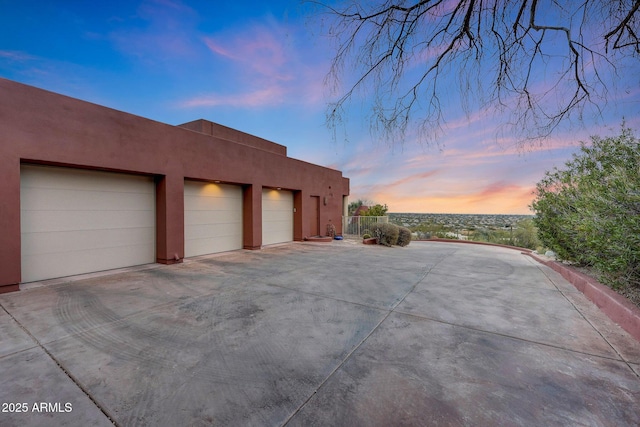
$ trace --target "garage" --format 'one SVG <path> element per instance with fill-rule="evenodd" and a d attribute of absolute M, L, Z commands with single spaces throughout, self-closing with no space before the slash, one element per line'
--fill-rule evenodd
<path fill-rule="evenodd" d="M 29 282 L 155 262 L 155 185 L 152 177 L 79 169 L 30 165 L 20 165 L 21 271 L 22 282 Z"/>
<path fill-rule="evenodd" d="M 294 228 L 293 214 L 294 202 L 293 193 L 290 191 L 264 188 L 262 196 L 262 245 L 266 245 L 285 242 L 289 242 L 293 240 L 293 226 Z"/>
<path fill-rule="evenodd" d="M 230 185 L 217 183 L 185 180 L 184 193 L 185 221 L 185 256 L 190 257 L 207 254 L 241 249 L 243 245 L 242 187 L 235 185 Z"/>

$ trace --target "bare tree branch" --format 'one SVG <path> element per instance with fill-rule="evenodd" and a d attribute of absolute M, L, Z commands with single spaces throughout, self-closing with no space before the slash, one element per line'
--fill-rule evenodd
<path fill-rule="evenodd" d="M 639 40 L 633 28 L 632 20 L 638 19 L 636 14 L 640 8 L 640 0 L 636 0 L 632 7 L 617 26 L 611 31 L 604 35 L 608 49 L 610 39 L 615 35 L 617 35 L 612 49 L 621 49 L 627 47 L 634 46 L 636 53 L 640 53 L 640 45 Z M 630 38 L 630 41 L 620 45 L 620 41 L 624 35 L 625 30 Z"/>
<path fill-rule="evenodd" d="M 472 108 L 493 108 L 511 113 L 510 125 L 520 130 L 524 138 L 544 138 L 561 124 L 581 117 L 586 105 L 598 110 L 607 100 L 609 75 L 616 73 L 620 59 L 637 61 L 640 51 L 639 29 L 640 0 L 457 0 L 385 0 L 362 2 L 346 0 L 341 6 L 323 6 L 330 20 L 329 33 L 336 40 L 337 50 L 325 83 L 338 98 L 328 106 L 327 121 L 331 128 L 344 123 L 347 106 L 357 98 L 369 109 L 372 129 L 391 143 L 402 142 L 410 129 L 420 131 L 423 142 L 432 142 L 446 120 L 450 101 L 459 100 L 459 107 L 468 112 Z M 459 87 L 450 87 L 451 76 L 458 77 Z"/>

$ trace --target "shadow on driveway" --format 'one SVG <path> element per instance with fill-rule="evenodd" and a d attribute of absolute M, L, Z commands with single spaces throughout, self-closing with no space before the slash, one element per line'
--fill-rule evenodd
<path fill-rule="evenodd" d="M 384 248 L 336 241 L 330 244 L 296 243 L 254 251 L 241 251 L 194 259 L 178 265 L 141 269 L 100 276 L 59 280 L 54 284 L 0 296 L 0 392 L 1 426 L 180 425 L 316 425 L 375 426 L 404 425 L 541 425 L 640 426 L 640 344 L 614 324 L 557 273 L 512 249 L 415 241 L 407 248 Z"/>

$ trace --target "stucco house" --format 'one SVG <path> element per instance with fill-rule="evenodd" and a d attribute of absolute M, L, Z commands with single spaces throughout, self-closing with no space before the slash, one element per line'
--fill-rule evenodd
<path fill-rule="evenodd" d="M 177 264 L 187 257 L 240 249 L 258 250 L 267 245 L 323 234 L 328 224 L 333 224 L 340 235 L 350 181 L 339 171 L 287 157 L 286 147 L 206 120 L 198 120 L 178 126 L 169 125 L 0 78 L 0 293 L 17 290 L 23 283 L 149 263 Z"/>

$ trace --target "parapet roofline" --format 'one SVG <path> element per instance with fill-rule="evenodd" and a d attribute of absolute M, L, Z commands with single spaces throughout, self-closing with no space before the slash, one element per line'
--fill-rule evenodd
<path fill-rule="evenodd" d="M 215 137 L 266 151 L 283 156 L 287 156 L 287 150 L 286 146 L 278 144 L 256 136 L 203 119 L 199 119 L 176 126 Z"/>

